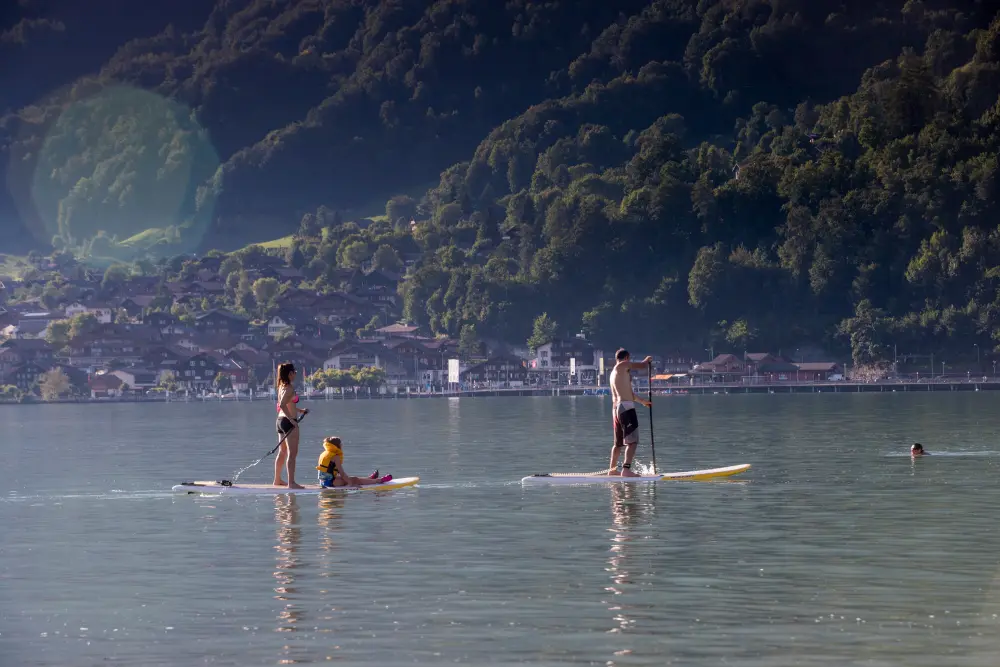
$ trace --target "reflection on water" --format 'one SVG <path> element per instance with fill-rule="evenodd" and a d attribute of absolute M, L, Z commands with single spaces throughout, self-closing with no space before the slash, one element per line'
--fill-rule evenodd
<path fill-rule="evenodd" d="M 298 571 L 302 565 L 299 553 L 302 541 L 302 528 L 300 522 L 300 510 L 296 494 L 275 495 L 275 521 L 277 529 L 276 560 L 276 568 L 273 574 L 276 581 L 275 591 L 275 599 L 282 603 L 277 619 L 276 632 L 294 633 L 298 631 L 304 618 L 304 611 L 299 602 L 299 589 L 295 585 Z M 282 648 L 282 656 L 277 664 L 291 664 L 299 662 L 291 657 L 291 647 L 286 643 Z"/>
<path fill-rule="evenodd" d="M 269 439 L 274 416 L 257 404 L 54 405 L 0 409 L 3 432 L 32 432 L 31 439 L 10 440 L 0 498 L 0 525 L 9 526 L 0 547 L 0 665 L 183 665 L 283 663 L 373 665 L 491 664 L 732 667 L 996 667 L 1000 638 L 1000 533 L 996 529 L 1000 490 L 1000 445 L 1000 392 L 969 395 L 686 396 L 657 411 L 658 463 L 666 471 L 750 462 L 754 469 L 731 482 L 524 487 L 517 481 L 527 473 L 580 467 L 594 469 L 608 461 L 608 400 L 555 398 L 322 402 L 313 409 L 317 432 L 335 432 L 357 446 L 354 467 L 380 466 L 429 481 L 421 492 L 244 498 L 148 495 L 176 480 L 220 475 L 231 469 L 236 444 Z M 911 463 L 903 448 L 918 440 L 933 454 Z M 106 440 L 107 421 L 116 423 L 115 439 Z M 54 459 L 75 461 L 71 468 L 51 466 Z"/>
<path fill-rule="evenodd" d="M 626 483 L 612 485 L 610 489 L 612 527 L 608 529 L 612 536 L 607 570 L 613 583 L 603 589 L 615 596 L 604 601 L 612 615 L 614 624 L 608 633 L 626 633 L 636 625 L 634 614 L 635 607 L 616 596 L 623 596 L 629 587 L 634 585 L 632 568 L 641 567 L 641 563 L 632 559 L 632 548 L 642 535 L 635 534 L 637 525 L 650 525 L 655 513 L 655 484 L 633 484 Z M 632 654 L 632 649 L 627 647 L 615 651 L 614 655 L 619 657 Z M 607 667 L 612 667 L 617 663 L 608 660 Z M 637 576 L 648 574 L 640 571 Z"/>

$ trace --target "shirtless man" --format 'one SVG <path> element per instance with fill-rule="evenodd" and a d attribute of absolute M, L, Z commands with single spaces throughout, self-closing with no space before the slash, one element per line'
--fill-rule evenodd
<path fill-rule="evenodd" d="M 610 375 L 609 382 L 613 403 L 613 417 L 614 439 L 609 468 L 609 475 L 616 475 L 618 459 L 622 447 L 625 447 L 624 461 L 620 475 L 625 477 L 638 476 L 631 468 L 638 441 L 638 418 L 633 404 L 638 403 L 650 408 L 652 403 L 639 398 L 634 394 L 631 382 L 630 371 L 644 369 L 653 361 L 648 355 L 642 362 L 631 362 L 629 352 L 623 348 L 617 351 L 615 356 L 616 364 Z"/>

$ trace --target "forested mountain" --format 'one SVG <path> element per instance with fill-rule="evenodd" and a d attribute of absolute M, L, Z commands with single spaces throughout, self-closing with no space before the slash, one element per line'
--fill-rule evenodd
<path fill-rule="evenodd" d="M 165 28 L 158 36 L 127 42 L 94 74 L 5 118 L 1 128 L 15 210 L 6 211 L 42 241 L 81 248 L 100 231 L 103 247 L 153 226 L 164 249 L 196 244 L 228 248 L 292 232 L 308 212 L 289 259 L 306 268 L 319 289 L 337 265 L 420 252 L 421 259 L 401 289 L 407 318 L 453 336 L 472 324 L 484 335 L 523 342 L 536 316 L 546 311 L 564 333 L 583 329 L 604 345 L 622 341 L 656 350 L 700 349 L 707 344 L 787 349 L 803 342 L 850 347 L 859 363 L 883 359 L 891 346 L 913 353 L 946 349 L 965 355 L 992 346 L 1000 310 L 1000 231 L 996 214 L 1000 110 L 1000 25 L 987 2 L 818 0 L 507 1 L 219 0 L 200 29 Z M 416 203 L 402 197 L 390 201 L 387 220 L 360 229 L 334 213 L 435 180 L 440 182 Z"/>

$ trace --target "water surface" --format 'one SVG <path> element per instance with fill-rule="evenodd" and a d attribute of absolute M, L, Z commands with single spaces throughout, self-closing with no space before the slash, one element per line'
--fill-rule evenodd
<path fill-rule="evenodd" d="M 272 447 L 273 407 L 268 403 L 10 406 L 0 408 L 6 469 L 0 488 L 0 665 L 109 665 L 438 664 L 629 665 L 995 665 L 1000 648 L 1000 541 L 996 529 L 1000 492 L 1000 394 L 690 396 L 657 398 L 655 433 L 661 471 L 753 463 L 741 482 L 522 488 L 520 477 L 537 472 L 597 470 L 605 465 L 611 439 L 609 400 L 601 397 L 313 402 L 304 430 L 301 476 L 311 480 L 322 435 L 344 437 L 347 470 L 422 476 L 421 487 L 381 495 L 199 498 L 168 493 L 177 480 L 225 478 Z M 962 453 L 913 461 L 902 455 L 917 440 L 933 453 Z M 268 481 L 267 462 L 245 474 L 243 481 Z M 648 420 L 642 411 L 642 458 L 648 461 Z"/>

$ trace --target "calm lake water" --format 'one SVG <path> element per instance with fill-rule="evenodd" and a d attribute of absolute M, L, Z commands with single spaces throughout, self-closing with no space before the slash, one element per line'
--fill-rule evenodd
<path fill-rule="evenodd" d="M 522 488 L 520 477 L 537 472 L 598 470 L 605 465 L 611 438 L 609 399 L 595 397 L 313 402 L 303 429 L 302 477 L 311 481 L 322 435 L 342 435 L 349 472 L 422 476 L 420 487 L 379 495 L 214 498 L 173 495 L 168 488 L 180 480 L 226 478 L 273 446 L 274 407 L 268 403 L 25 406 L 0 408 L 5 473 L 0 482 L 0 666 L 365 664 L 702 665 L 820 665 L 993 666 L 1000 654 L 1000 394 L 949 394 L 697 396 L 658 398 L 655 407 L 658 468 L 668 471 L 752 462 L 754 468 L 738 482 Z M 914 462 L 902 454 L 917 439 L 936 455 Z M 242 481 L 268 481 L 269 461 L 245 474 Z M 641 459 L 648 460 L 648 420 L 643 410 Z"/>

